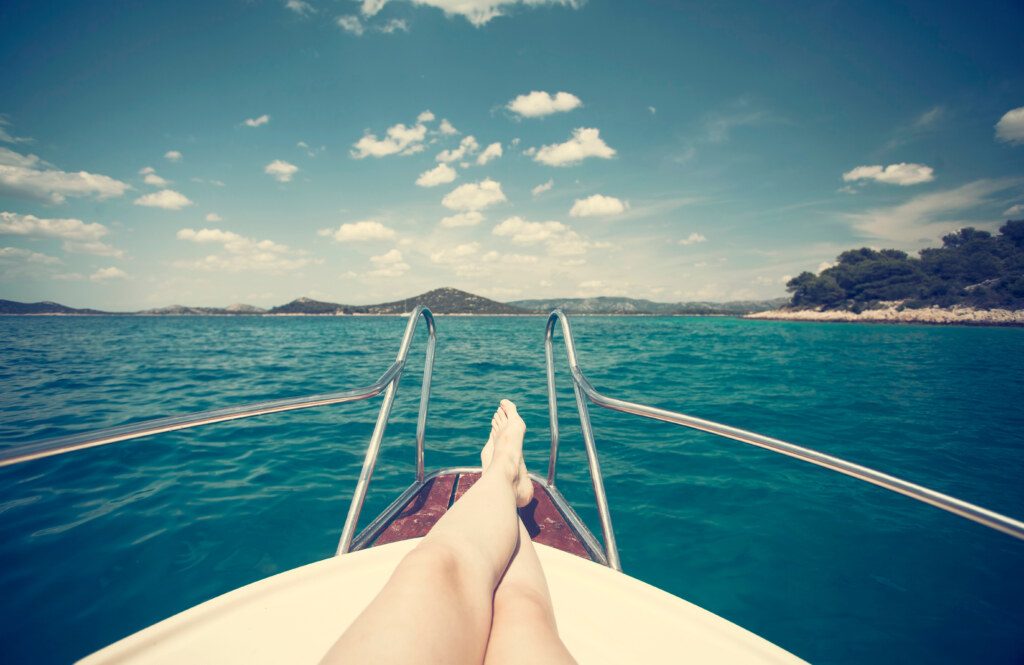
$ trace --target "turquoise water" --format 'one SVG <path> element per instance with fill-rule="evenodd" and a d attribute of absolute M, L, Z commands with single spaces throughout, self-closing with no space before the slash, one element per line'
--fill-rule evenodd
<path fill-rule="evenodd" d="M 737 443 L 595 409 L 592 413 L 624 568 L 628 573 L 699 604 L 816 663 L 1020 662 L 1024 655 L 1024 543 L 856 481 Z M 332 555 L 379 402 L 372 401 L 214 425 L 0 469 L 0 662 L 65 663 L 185 608 L 254 580 Z M 576 318 L 574 324 L 582 367 L 602 391 L 715 419 L 835 453 L 1018 517 L 1024 516 L 1024 330 L 768 322 L 710 318 Z M 0 318 L 0 441 L 8 445 L 146 418 L 370 383 L 392 361 L 405 321 L 395 318 Z M 428 436 L 427 467 L 475 462 L 490 412 L 501 396 L 516 399 L 526 420 L 528 464 L 540 471 L 546 465 L 547 425 L 541 318 L 441 318 Z M 364 523 L 411 481 L 423 338 L 420 332 L 393 415 L 364 516 Z M 599 534 L 569 383 L 559 374 L 563 439 L 559 478 L 564 492 Z"/>

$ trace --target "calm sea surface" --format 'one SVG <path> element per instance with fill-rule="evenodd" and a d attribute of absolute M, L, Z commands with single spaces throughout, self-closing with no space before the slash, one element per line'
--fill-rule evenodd
<path fill-rule="evenodd" d="M 591 411 L 625 571 L 707 608 L 816 663 L 1019 662 L 1024 658 L 1024 543 L 863 483 L 738 443 L 596 409 Z M 274 415 L 152 437 L 0 470 L 0 663 L 61 663 L 77 658 L 163 618 L 241 585 L 333 554 L 380 400 Z M 1024 330 L 770 322 L 709 318 L 601 318 L 574 319 L 581 365 L 598 388 L 611 395 L 672 408 L 822 449 L 1021 518 L 1024 511 Z M 0 318 L 0 445 L 10 445 L 138 420 L 260 400 L 328 391 L 369 383 L 393 360 L 405 322 L 397 318 Z M 527 464 L 542 471 L 548 442 L 541 318 L 441 318 L 427 441 L 427 466 L 475 464 L 491 412 L 502 396 L 516 400 L 527 423 Z M 424 334 L 418 333 L 365 509 L 364 524 L 412 480 L 414 436 Z M 563 491 L 596 532 L 600 533 L 566 373 L 560 371 L 562 448 L 559 470 Z"/>

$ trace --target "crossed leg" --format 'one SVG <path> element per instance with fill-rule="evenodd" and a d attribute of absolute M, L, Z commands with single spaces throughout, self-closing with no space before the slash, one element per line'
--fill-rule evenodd
<path fill-rule="evenodd" d="M 440 520 L 418 546 L 403 559 L 381 591 L 324 656 L 321 663 L 405 663 L 409 662 L 481 664 L 487 654 L 489 663 L 511 662 L 511 640 L 521 638 L 529 642 L 558 641 L 537 654 L 558 653 L 558 645 L 566 657 L 552 662 L 572 662 L 557 636 L 544 578 L 530 540 L 518 519 L 515 507 L 528 503 L 533 490 L 521 459 L 525 426 L 511 401 L 503 400 L 492 421 L 492 433 L 482 457 L 486 463 L 482 476 Z M 497 624 L 497 644 L 490 650 L 487 643 L 494 633 L 492 622 Z M 537 602 L 541 592 L 545 603 Z M 524 622 L 523 626 L 504 626 Z"/>

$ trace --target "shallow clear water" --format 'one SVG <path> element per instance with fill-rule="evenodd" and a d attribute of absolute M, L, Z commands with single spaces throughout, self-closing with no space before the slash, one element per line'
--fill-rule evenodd
<path fill-rule="evenodd" d="M 1024 543 L 854 480 L 734 442 L 593 408 L 592 413 L 624 570 L 725 617 L 815 663 L 1020 662 L 1024 654 Z M 332 555 L 380 400 L 212 425 L 0 469 L 0 662 L 64 663 L 190 606 L 254 580 Z M 581 364 L 595 385 L 608 394 L 672 408 L 819 448 L 1019 517 L 1024 516 L 1024 330 L 796 323 L 707 318 L 576 318 L 574 324 Z M 9 445 L 136 420 L 258 400 L 328 391 L 369 383 L 392 361 L 405 322 L 397 318 L 0 318 L 0 442 Z M 501 396 L 516 399 L 527 422 L 527 462 L 538 471 L 546 466 L 547 426 L 541 318 L 455 318 L 438 319 L 438 350 L 427 438 L 427 467 L 475 463 L 491 410 Z M 363 519 L 371 518 L 411 481 L 423 338 L 421 331 L 395 407 Z M 563 443 L 558 474 L 563 491 L 599 534 L 570 387 L 560 372 Z"/>

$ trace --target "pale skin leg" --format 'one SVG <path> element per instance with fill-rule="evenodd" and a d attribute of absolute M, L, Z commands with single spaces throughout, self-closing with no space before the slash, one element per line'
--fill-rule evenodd
<path fill-rule="evenodd" d="M 532 663 L 559 664 L 575 664 L 576 662 L 558 635 L 552 603 L 543 570 L 531 539 L 524 525 L 520 520 L 518 547 L 501 582 L 494 593 L 492 626 L 484 665 L 498 665 Z"/>
<path fill-rule="evenodd" d="M 516 506 L 530 501 L 521 488 L 533 486 L 519 482 L 526 469 L 522 464 L 522 442 L 525 428 L 512 403 L 504 399 L 492 422 L 491 456 L 481 478 L 439 521 L 419 545 L 403 559 L 383 589 L 326 654 L 321 663 L 483 663 L 491 628 L 496 589 L 510 563 L 519 543 L 520 529 Z"/>

